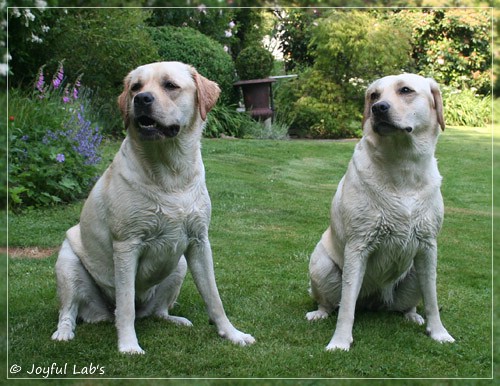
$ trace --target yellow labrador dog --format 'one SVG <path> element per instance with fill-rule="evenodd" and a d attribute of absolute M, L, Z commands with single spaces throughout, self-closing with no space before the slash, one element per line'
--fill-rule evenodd
<path fill-rule="evenodd" d="M 253 344 L 253 336 L 238 331 L 227 318 L 216 285 L 208 233 L 211 205 L 205 182 L 205 174 L 200 149 L 200 140 L 207 113 L 216 103 L 220 91 L 217 84 L 198 74 L 194 68 L 179 62 L 160 62 L 141 66 L 129 73 L 124 82 L 125 89 L 118 99 L 128 133 L 113 161 L 92 190 L 83 208 L 79 224 L 68 230 L 56 264 L 57 284 L 61 305 L 57 330 L 51 337 L 55 340 L 66 341 L 74 338 L 75 321 L 78 317 L 87 322 L 115 321 L 118 334 L 118 349 L 124 353 L 144 353 L 137 340 L 134 324 L 136 317 L 155 315 L 180 325 L 192 325 L 189 320 L 168 314 L 178 295 L 188 267 L 206 305 L 210 320 L 216 325 L 219 335 L 239 345 Z"/>
<path fill-rule="evenodd" d="M 437 237 L 443 218 L 443 202 L 440 190 L 441 179 L 434 154 L 439 131 L 445 128 L 441 92 L 434 80 L 411 74 L 383 77 L 370 85 L 366 92 L 363 126 L 363 137 L 356 147 L 346 173 L 340 182 L 332 203 L 330 227 L 326 230 L 311 256 L 309 270 L 312 297 L 318 302 L 318 310 L 306 314 L 309 321 L 325 318 L 339 306 L 336 330 L 326 350 L 348 350 L 353 341 L 352 332 L 356 305 L 404 312 L 407 319 L 423 325 L 424 320 L 416 311 L 417 302 L 423 297 L 427 322 L 427 331 L 431 338 L 440 342 L 454 342 L 440 320 L 436 291 Z"/>

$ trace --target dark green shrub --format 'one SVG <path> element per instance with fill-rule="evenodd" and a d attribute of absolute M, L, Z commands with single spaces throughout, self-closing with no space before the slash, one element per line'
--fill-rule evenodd
<path fill-rule="evenodd" d="M 252 119 L 248 114 L 236 111 L 235 106 L 227 106 L 218 104 L 209 112 L 204 134 L 206 137 L 217 138 L 224 135 L 241 138 L 245 137 L 249 127 L 260 124 Z"/>
<path fill-rule="evenodd" d="M 272 124 L 268 125 L 263 124 L 253 119 L 248 113 L 242 112 L 238 112 L 234 106 L 226 106 L 218 104 L 211 111 L 208 115 L 207 122 L 204 133 L 205 137 L 217 138 L 224 135 L 232 137 L 243 138 L 270 139 L 274 139 L 278 140 L 287 138 L 288 130 L 288 126 L 275 120 Z"/>
<path fill-rule="evenodd" d="M 82 93 L 78 78 L 73 85 L 65 84 L 62 65 L 51 82 L 47 82 L 41 69 L 33 95 L 27 95 L 15 89 L 9 93 L 9 202 L 11 210 L 19 210 L 71 201 L 85 196 L 95 181 L 97 171 L 96 166 L 100 159 L 99 148 L 102 138 L 99 127 L 89 117 L 89 101 Z"/>
<path fill-rule="evenodd" d="M 235 80 L 235 73 L 234 64 L 229 54 L 225 52 L 223 46 L 214 40 L 191 28 L 187 27 L 183 28 L 166 26 L 168 27 L 148 28 L 153 39 L 161 59 L 167 61 L 180 61 L 194 66 L 200 74 L 218 83 L 221 90 L 220 103 L 227 104 L 237 103 L 237 94 L 233 84 Z"/>
<path fill-rule="evenodd" d="M 320 71 L 309 69 L 300 74 L 298 78 L 286 81 L 281 81 L 275 92 L 275 104 L 277 112 L 277 120 L 286 122 L 290 127 L 290 134 L 294 136 L 312 138 L 349 138 L 362 136 L 361 126 L 363 99 L 363 92 L 360 91 L 356 98 L 348 99 L 344 92 L 342 87 L 328 79 Z"/>
<path fill-rule="evenodd" d="M 151 16 L 147 23 L 153 27 L 171 26 L 176 27 L 189 27 L 195 29 L 230 49 L 238 40 L 236 33 L 239 27 L 235 21 L 235 14 L 238 13 L 238 8 L 215 8 L 201 7 L 193 8 L 180 7 L 176 8 L 153 8 Z"/>
<path fill-rule="evenodd" d="M 260 45 L 254 44 L 243 49 L 239 54 L 235 62 L 236 70 L 238 75 L 241 80 L 258 79 L 266 78 L 270 75 L 273 68 L 273 64 L 274 60 L 272 54 L 266 49 Z"/>

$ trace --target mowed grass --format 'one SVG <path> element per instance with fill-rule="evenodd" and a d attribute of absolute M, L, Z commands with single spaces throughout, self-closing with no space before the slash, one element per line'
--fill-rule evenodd
<path fill-rule="evenodd" d="M 479 379 L 492 377 L 492 286 L 491 133 L 489 129 L 457 128 L 449 127 L 440 138 L 437 151 L 446 210 L 444 225 L 439 240 L 438 295 L 443 323 L 456 340 L 455 344 L 438 344 L 426 336 L 424 327 L 405 322 L 400 314 L 392 313 L 357 312 L 354 328 L 354 344 L 350 352 L 326 352 L 324 348 L 331 338 L 336 322 L 336 313 L 326 320 L 311 324 L 305 320 L 305 313 L 316 308 L 308 293 L 308 258 L 329 221 L 329 208 L 333 193 L 349 162 L 356 142 L 303 141 L 203 140 L 203 153 L 213 208 L 210 232 L 217 282 L 227 314 L 236 327 L 253 335 L 258 343 L 249 347 L 235 346 L 217 336 L 215 327 L 209 324 L 203 303 L 189 274 L 172 314 L 185 316 L 195 324 L 192 328 L 179 327 L 155 318 L 137 320 L 136 327 L 139 340 L 146 352 L 145 356 L 126 356 L 118 353 L 115 327 L 112 323 L 78 324 L 74 341 L 66 343 L 54 342 L 49 339 L 57 324 L 58 306 L 54 274 L 55 254 L 47 259 L 10 258 L 8 269 L 8 368 L 15 364 L 23 370 L 9 377 L 35 377 L 26 373 L 33 366 L 69 365 L 65 377 L 91 377 L 73 372 L 89 365 L 104 367 L 105 375 L 93 374 L 99 378 L 465 378 Z M 9 217 L 9 240 L 11 246 L 57 247 L 63 240 L 65 230 L 78 221 L 81 203 Z M 110 159 L 118 145 L 109 143 L 105 159 Z M 202 384 L 222 384 L 219 379 Z M 317 382 L 302 380 L 303 385 Z"/>

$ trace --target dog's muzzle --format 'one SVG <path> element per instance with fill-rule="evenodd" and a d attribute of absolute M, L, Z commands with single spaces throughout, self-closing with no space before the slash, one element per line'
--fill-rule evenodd
<path fill-rule="evenodd" d="M 171 125 L 167 126 L 163 125 L 153 118 L 152 109 L 155 99 L 154 95 L 148 92 L 144 92 L 136 95 L 133 100 L 134 112 L 134 121 L 142 138 L 146 140 L 155 140 L 165 138 L 165 137 L 170 138 L 174 137 L 180 132 L 180 125 Z"/>
<path fill-rule="evenodd" d="M 403 131 L 410 133 L 413 131 L 413 127 L 401 127 L 393 123 L 390 117 L 390 111 L 391 107 L 389 103 L 385 101 L 381 101 L 376 103 L 372 105 L 371 110 L 373 117 L 373 128 L 376 133 L 382 136 L 390 135 L 390 134 Z"/>

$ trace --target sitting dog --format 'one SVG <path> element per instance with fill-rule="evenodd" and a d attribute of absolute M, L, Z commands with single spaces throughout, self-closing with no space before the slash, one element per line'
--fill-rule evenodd
<path fill-rule="evenodd" d="M 79 224 L 68 230 L 56 264 L 57 284 L 61 305 L 57 330 L 52 336 L 53 340 L 65 341 L 73 339 L 77 316 L 87 322 L 115 321 L 118 334 L 118 349 L 124 353 L 144 353 L 137 340 L 134 324 L 136 317 L 155 315 L 180 325 L 192 325 L 188 319 L 168 314 L 179 293 L 188 265 L 198 289 L 206 305 L 210 320 L 216 325 L 219 335 L 239 345 L 253 344 L 253 336 L 238 331 L 227 319 L 216 285 L 208 233 L 211 205 L 205 182 L 205 175 L 200 148 L 200 141 L 207 113 L 215 104 L 220 92 L 217 84 L 198 74 L 194 68 L 179 62 L 160 62 L 141 66 L 129 73 L 124 82 L 124 89 L 118 100 L 128 133 L 112 163 L 97 182 L 84 205 Z"/>
<path fill-rule="evenodd" d="M 427 331 L 431 338 L 440 342 L 454 341 L 441 322 L 436 293 L 437 236 L 442 224 L 444 209 L 440 189 L 441 179 L 434 154 L 439 131 L 445 128 L 441 92 L 434 80 L 411 74 L 385 77 L 374 82 L 366 90 L 363 124 L 363 137 L 356 147 L 346 173 L 340 182 L 332 203 L 330 227 L 324 232 L 311 257 L 309 267 L 311 294 L 318 304 L 318 310 L 306 314 L 309 321 L 325 318 L 339 306 L 336 330 L 326 350 L 348 350 L 353 342 L 352 331 L 356 305 L 403 312 L 408 319 L 421 325 L 425 320 L 415 311 L 419 300 L 423 297 L 427 322 Z"/>

